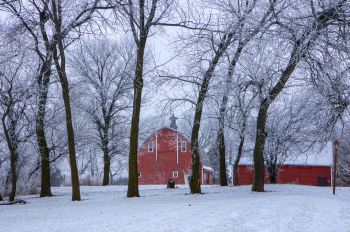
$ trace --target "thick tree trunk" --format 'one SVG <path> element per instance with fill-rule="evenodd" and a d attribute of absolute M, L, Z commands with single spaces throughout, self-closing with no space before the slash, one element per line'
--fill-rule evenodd
<path fill-rule="evenodd" d="M 202 112 L 203 106 L 209 83 L 212 74 L 209 76 L 205 76 L 199 94 L 196 106 L 194 120 L 193 124 L 191 140 L 192 152 L 192 174 L 190 182 L 190 188 L 191 194 L 201 193 L 200 172 L 200 163 L 199 144 L 198 140 L 199 138 L 199 134 Z"/>
<path fill-rule="evenodd" d="M 226 172 L 226 159 L 225 138 L 225 119 L 226 107 L 228 99 L 229 86 L 226 86 L 226 90 L 223 97 L 220 108 L 219 116 L 219 120 L 218 141 L 218 151 L 219 155 L 220 171 L 220 185 L 223 186 L 227 186 L 228 184 Z M 229 80 L 227 80 L 227 85 L 230 85 L 231 81 L 231 76 L 228 76 Z"/>
<path fill-rule="evenodd" d="M 44 125 L 46 107 L 48 92 L 48 86 L 51 73 L 51 60 L 49 60 L 43 65 L 42 70 L 38 79 L 39 98 L 36 119 L 36 133 L 37 141 L 39 149 L 41 156 L 41 188 L 40 197 L 48 197 L 52 196 L 51 187 L 50 176 L 50 160 L 49 151 L 46 139 L 45 130 L 45 123 Z"/>
<path fill-rule="evenodd" d="M 234 54 L 233 58 L 230 63 L 227 76 L 225 90 L 220 107 L 219 114 L 219 124 L 218 141 L 218 145 L 220 161 L 220 185 L 223 186 L 227 186 L 228 184 L 226 172 L 225 139 L 224 132 L 225 134 L 225 118 L 227 105 L 228 101 L 228 97 L 232 83 L 233 76 L 234 72 L 236 66 L 243 49 L 248 42 L 250 40 L 246 40 L 246 41 L 242 43 L 242 42 L 239 43 L 237 49 Z"/>
<path fill-rule="evenodd" d="M 137 52 L 137 60 L 135 73 L 134 84 L 133 112 L 132 116 L 130 136 L 130 140 L 129 163 L 129 171 L 128 186 L 127 197 L 139 197 L 138 180 L 138 171 L 137 160 L 138 142 L 139 126 L 140 116 L 141 104 L 143 84 L 143 73 L 144 57 L 144 53 L 146 42 L 146 37 L 141 37 L 142 39 L 139 44 Z"/>
<path fill-rule="evenodd" d="M 66 74 L 65 67 L 65 56 L 64 47 L 61 39 L 58 44 L 59 49 L 60 53 L 60 57 L 61 65 L 59 62 L 59 58 L 56 46 L 54 49 L 54 60 L 57 71 L 59 77 L 62 90 L 62 94 L 64 103 L 66 118 L 66 125 L 68 141 L 69 157 L 71 172 L 72 196 L 72 201 L 81 201 L 80 192 L 80 188 L 78 172 L 76 157 L 75 144 L 74 135 L 74 131 L 72 123 L 72 116 L 71 112 L 70 99 L 68 79 Z"/>
<path fill-rule="evenodd" d="M 228 34 L 220 43 L 217 51 L 204 75 L 203 81 L 199 92 L 196 104 L 195 111 L 194 119 L 191 138 L 192 154 L 192 174 L 190 184 L 190 189 L 192 194 L 201 193 L 200 182 L 200 166 L 199 143 L 198 141 L 199 137 L 199 133 L 204 102 L 206 95 L 208 91 L 209 84 L 214 72 L 215 68 L 223 54 L 225 52 L 231 41 L 233 34 Z"/>
<path fill-rule="evenodd" d="M 69 155 L 70 164 L 71 170 L 72 194 L 72 200 L 75 201 L 79 201 L 81 200 L 80 195 L 80 190 L 78 173 L 76 157 L 75 144 L 74 135 L 74 131 L 72 123 L 71 109 L 70 104 L 69 87 L 67 77 L 65 73 L 65 71 L 62 72 L 61 84 L 64 103 L 66 115 L 66 124 L 68 141 Z"/>
<path fill-rule="evenodd" d="M 10 150 L 10 158 L 11 176 L 11 191 L 9 197 L 9 201 L 11 202 L 15 200 L 16 193 L 17 187 L 17 173 L 16 168 L 18 159 L 18 155 L 16 151 L 12 150 L 11 152 Z"/>
<path fill-rule="evenodd" d="M 191 140 L 192 152 L 192 174 L 190 182 L 190 189 L 192 194 L 199 193 L 201 193 L 200 172 L 200 165 L 199 142 L 199 133 L 203 106 L 208 87 L 212 74 L 217 63 L 217 62 L 214 64 L 212 64 L 212 72 L 205 76 L 201 86 L 201 89 L 198 96 L 195 112 L 194 120 L 193 124 Z"/>
<path fill-rule="evenodd" d="M 11 191 L 9 196 L 9 200 L 10 202 L 14 201 L 16 195 L 17 185 L 17 172 L 16 167 L 17 169 L 18 155 L 17 151 L 18 147 L 18 142 L 17 137 L 15 132 L 16 128 L 16 121 L 11 117 L 12 115 L 12 109 L 10 108 L 14 107 L 11 104 L 7 110 L 7 112 L 3 115 L 2 120 L 3 131 L 6 139 L 6 141 L 10 155 L 10 165 L 11 187 Z M 8 117 L 9 127 L 6 126 L 6 117 Z"/>
<path fill-rule="evenodd" d="M 2 195 L 0 193 L 0 201 L 3 201 Z"/>
<path fill-rule="evenodd" d="M 218 147 L 220 160 L 220 185 L 222 186 L 226 186 L 228 185 L 226 171 L 226 164 L 225 147 L 225 140 L 224 133 L 223 129 L 219 129 Z"/>
<path fill-rule="evenodd" d="M 252 191 L 260 192 L 264 192 L 264 175 L 265 171 L 264 164 L 264 158 L 263 156 L 266 137 L 267 136 L 265 130 L 266 125 L 268 108 L 280 93 L 283 89 L 291 75 L 295 69 L 298 62 L 303 55 L 305 51 L 299 51 L 302 44 L 300 41 L 296 41 L 294 45 L 293 50 L 291 54 L 289 62 L 285 70 L 284 69 L 279 80 L 269 93 L 269 95 L 267 98 L 263 99 L 260 105 L 259 111 L 257 119 L 256 136 L 254 151 L 254 176 L 252 188 Z"/>
<path fill-rule="evenodd" d="M 264 190 L 264 176 L 265 170 L 264 159 L 263 155 L 265 142 L 266 138 L 266 133 L 265 131 L 267 115 L 267 106 L 266 102 L 263 101 L 260 106 L 259 113 L 258 112 L 257 122 L 256 137 L 254 151 L 253 153 L 254 157 L 254 176 L 253 180 L 252 191 L 261 192 L 265 191 Z"/>
<path fill-rule="evenodd" d="M 78 173 L 76 157 L 75 145 L 74 134 L 74 128 L 73 130 L 71 111 L 70 103 L 69 88 L 67 76 L 66 77 L 65 71 L 62 71 L 61 77 L 61 84 L 64 103 L 66 115 L 66 124 L 68 141 L 69 155 L 70 164 L 71 170 L 72 194 L 72 200 L 75 201 L 79 201 L 81 200 L 80 193 L 80 189 Z"/>
<path fill-rule="evenodd" d="M 103 181 L 102 185 L 105 186 L 110 184 L 110 169 L 111 161 L 109 147 L 109 142 L 108 129 L 110 124 L 108 118 L 110 117 L 105 117 L 104 119 L 104 123 L 105 127 L 103 129 L 102 127 L 101 141 L 103 153 L 104 166 L 104 170 Z"/>
<path fill-rule="evenodd" d="M 242 155 L 243 149 L 245 138 L 246 137 L 242 136 L 240 138 L 240 142 L 238 150 L 238 153 L 234 163 L 233 171 L 234 179 L 233 184 L 234 186 L 238 186 L 239 184 L 238 167 L 240 159 Z"/>
<path fill-rule="evenodd" d="M 108 156 L 108 152 L 107 154 L 104 154 L 104 170 L 103 181 L 102 185 L 105 186 L 110 184 L 110 157 Z"/>

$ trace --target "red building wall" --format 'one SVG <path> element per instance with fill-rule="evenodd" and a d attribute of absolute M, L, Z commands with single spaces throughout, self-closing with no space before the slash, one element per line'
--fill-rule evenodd
<path fill-rule="evenodd" d="M 323 185 L 330 186 L 331 184 L 331 167 L 327 166 L 323 166 L 291 165 L 282 165 L 279 171 L 277 183 L 282 184 L 297 184 L 306 185 L 319 186 Z M 253 177 L 254 171 L 252 165 L 239 165 L 238 172 L 239 183 L 242 185 L 248 185 L 252 184 Z M 265 183 L 269 183 L 268 174 L 265 170 Z"/>
<path fill-rule="evenodd" d="M 192 157 L 190 141 L 182 134 L 170 128 L 162 128 L 152 135 L 143 143 L 138 152 L 138 169 L 140 173 L 139 180 L 139 184 L 166 184 L 169 178 L 173 178 L 176 184 L 185 184 L 185 177 L 191 173 L 192 165 Z M 148 143 L 153 141 L 154 147 L 152 152 L 148 152 Z M 186 142 L 186 152 L 181 151 L 181 142 Z M 212 174 L 209 174 L 209 176 L 205 175 L 206 178 L 209 178 L 209 182 L 211 185 L 212 178 Z M 173 174 L 174 170 L 178 172 L 178 177 L 174 179 Z"/>

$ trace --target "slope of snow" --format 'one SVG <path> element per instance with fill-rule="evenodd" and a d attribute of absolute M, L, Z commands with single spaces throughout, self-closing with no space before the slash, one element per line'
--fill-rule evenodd
<path fill-rule="evenodd" d="M 350 188 L 338 188 L 336 197 L 331 194 L 331 188 L 290 185 L 267 185 L 265 193 L 251 193 L 250 186 L 232 187 L 204 186 L 201 190 L 206 194 L 196 195 L 188 195 L 189 190 L 185 186 L 172 190 L 165 189 L 164 186 L 140 186 L 141 198 L 126 198 L 126 186 L 86 187 L 81 188 L 82 202 L 71 202 L 70 188 L 54 188 L 53 192 L 57 196 L 49 198 L 39 198 L 35 196 L 23 196 L 29 203 L 26 205 L 0 206 L 0 230 L 5 232 L 36 231 L 62 231 L 66 232 L 73 231 L 81 232 L 98 231 L 171 231 L 240 231 L 244 232 L 263 231 L 323 231 L 346 232 L 350 231 Z"/>

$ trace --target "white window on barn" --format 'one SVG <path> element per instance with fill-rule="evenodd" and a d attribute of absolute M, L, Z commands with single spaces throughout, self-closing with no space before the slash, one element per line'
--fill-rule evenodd
<path fill-rule="evenodd" d="M 173 171 L 173 178 L 178 178 L 178 171 Z"/>
<path fill-rule="evenodd" d="M 181 142 L 181 152 L 186 152 L 187 148 L 187 143 L 185 142 Z"/>
<path fill-rule="evenodd" d="M 154 150 L 154 143 L 155 142 L 151 141 L 149 142 L 148 143 L 148 152 L 153 152 Z"/>
<path fill-rule="evenodd" d="M 138 171 L 138 178 L 141 178 L 141 173 L 142 172 Z"/>

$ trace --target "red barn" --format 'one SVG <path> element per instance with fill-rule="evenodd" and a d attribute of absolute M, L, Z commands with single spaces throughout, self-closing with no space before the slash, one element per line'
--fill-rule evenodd
<path fill-rule="evenodd" d="M 277 183 L 282 184 L 298 184 L 302 185 L 323 186 L 331 186 L 332 165 L 332 144 L 328 143 L 326 147 L 322 151 L 317 154 L 302 155 L 297 158 L 293 160 L 292 159 L 288 160 L 280 166 L 278 173 L 277 179 Z M 251 159 L 244 158 L 240 164 L 238 168 L 238 172 L 239 184 L 244 185 L 248 185 L 252 184 L 253 177 L 254 171 Z M 269 183 L 268 173 L 265 169 L 265 183 Z"/>
<path fill-rule="evenodd" d="M 166 127 L 159 130 L 154 133 L 145 140 L 138 152 L 138 170 L 139 184 L 166 184 L 169 178 L 172 178 L 176 184 L 188 184 L 188 178 L 191 174 L 192 170 L 192 158 L 191 145 L 189 139 L 183 134 L 177 130 L 176 123 L 174 122 L 176 118 L 173 115 L 172 120 L 171 128 Z M 213 169 L 207 166 L 201 164 L 201 184 L 213 184 Z"/>

